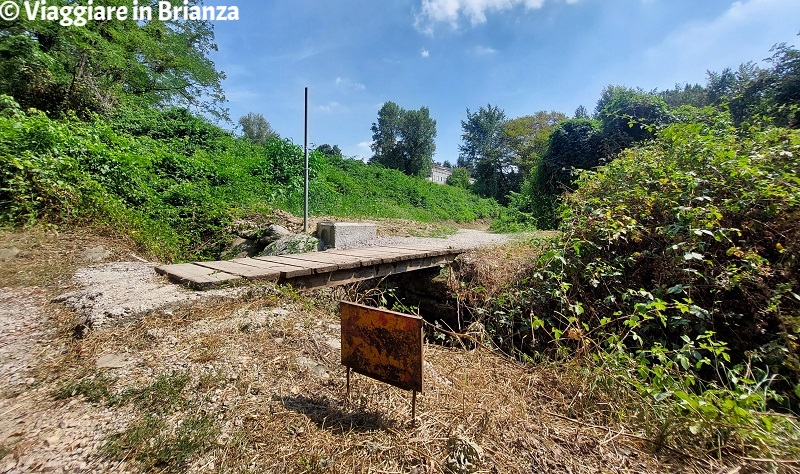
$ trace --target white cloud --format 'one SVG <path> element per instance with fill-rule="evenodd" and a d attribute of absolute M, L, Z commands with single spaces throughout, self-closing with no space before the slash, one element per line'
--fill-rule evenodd
<path fill-rule="evenodd" d="M 423 48 L 420 54 L 423 58 L 427 58 L 431 55 L 430 54 L 429 50 Z"/>
<path fill-rule="evenodd" d="M 372 154 L 371 146 L 373 142 L 369 141 L 363 141 L 358 143 L 355 147 L 356 151 L 354 155 L 357 159 L 367 162 L 369 158 Z"/>
<path fill-rule="evenodd" d="M 356 82 L 346 78 L 340 77 L 336 77 L 334 82 L 337 87 L 347 90 L 351 90 L 360 91 L 366 90 L 366 86 L 364 84 Z"/>
<path fill-rule="evenodd" d="M 328 113 L 341 108 L 341 104 L 335 101 L 333 101 L 323 105 L 317 106 L 317 110 L 321 112 Z"/>
<path fill-rule="evenodd" d="M 417 16 L 415 26 L 423 32 L 432 33 L 433 25 L 437 23 L 448 23 L 454 28 L 458 26 L 459 20 L 463 17 L 467 18 L 473 26 L 487 21 L 487 13 L 503 11 L 521 6 L 528 10 L 539 9 L 545 4 L 545 0 L 422 0 L 421 11 Z M 580 0 L 565 0 L 571 4 Z"/>
<path fill-rule="evenodd" d="M 473 50 L 474 54 L 475 54 L 479 56 L 486 56 L 495 54 L 498 51 L 493 48 L 484 46 L 476 46 Z"/>

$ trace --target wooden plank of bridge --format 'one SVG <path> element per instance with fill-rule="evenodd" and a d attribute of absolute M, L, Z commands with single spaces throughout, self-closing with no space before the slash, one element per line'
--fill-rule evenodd
<path fill-rule="evenodd" d="M 307 275 L 313 273 L 323 273 L 337 270 L 339 267 L 335 263 L 327 262 L 318 262 L 310 260 L 303 260 L 295 258 L 290 254 L 285 256 L 255 257 L 254 260 L 272 264 L 281 264 L 308 270 L 307 272 L 296 270 L 289 270 L 282 272 L 282 277 L 288 279 Z"/>
<path fill-rule="evenodd" d="M 348 257 L 354 257 L 369 260 L 371 264 L 390 263 L 413 258 L 425 257 L 429 256 L 427 252 L 423 252 L 405 249 L 401 249 L 390 247 L 377 247 L 373 248 L 368 248 L 344 250 L 328 250 L 326 253 Z"/>
<path fill-rule="evenodd" d="M 156 272 L 198 288 L 207 288 L 242 279 L 290 283 L 295 286 L 308 288 L 337 285 L 432 267 L 451 262 L 463 250 L 450 247 L 409 244 L 401 244 L 385 247 L 373 247 L 345 250 L 333 250 L 271 257 L 239 258 L 227 261 L 201 262 L 157 267 Z"/>
<path fill-rule="evenodd" d="M 181 264 L 157 267 L 156 272 L 163 275 L 168 275 L 172 278 L 182 283 L 186 283 L 195 288 L 203 289 L 242 279 L 241 276 L 215 270 L 210 268 L 197 265 L 192 262 L 187 264 Z"/>
<path fill-rule="evenodd" d="M 279 281 L 282 271 L 286 269 L 286 266 L 268 265 L 250 265 L 246 262 L 241 261 L 245 259 L 235 259 L 238 261 L 225 261 L 197 262 L 198 265 L 212 269 L 229 273 L 252 280 Z"/>
<path fill-rule="evenodd" d="M 327 269 L 331 271 L 356 268 L 361 266 L 361 261 L 330 253 L 327 251 L 325 252 L 316 252 L 301 254 L 286 255 L 285 257 L 290 258 L 298 263 L 307 263 L 320 265 L 319 269 L 319 273 L 323 273 Z M 258 259 L 262 257 L 255 257 Z"/>

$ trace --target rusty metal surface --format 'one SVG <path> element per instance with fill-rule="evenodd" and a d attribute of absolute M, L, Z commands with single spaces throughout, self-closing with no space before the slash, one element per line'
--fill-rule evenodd
<path fill-rule="evenodd" d="M 423 362 L 422 318 L 342 301 L 340 305 L 342 338 L 342 364 L 361 374 L 398 387 L 402 389 L 422 392 Z"/>

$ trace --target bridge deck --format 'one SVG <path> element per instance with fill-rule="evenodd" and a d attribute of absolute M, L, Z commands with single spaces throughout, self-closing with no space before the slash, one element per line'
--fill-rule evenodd
<path fill-rule="evenodd" d="M 370 247 L 347 250 L 332 250 L 291 255 L 233 259 L 231 260 L 157 266 L 156 272 L 197 289 L 209 289 L 245 280 L 287 283 L 299 288 L 334 286 L 383 276 L 435 267 L 450 262 L 466 250 L 452 247 L 409 244 L 400 244 L 386 247 Z"/>

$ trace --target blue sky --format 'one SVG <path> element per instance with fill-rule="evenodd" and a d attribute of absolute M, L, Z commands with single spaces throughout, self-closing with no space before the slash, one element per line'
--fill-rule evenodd
<path fill-rule="evenodd" d="M 227 77 L 223 84 L 233 121 L 249 112 L 262 113 L 281 136 L 303 144 L 303 88 L 310 87 L 310 142 L 337 144 L 347 156 L 370 157 L 371 127 L 383 102 L 390 100 L 409 110 L 427 106 L 437 123 L 436 161 L 456 161 L 465 109 L 475 110 L 489 103 L 501 107 L 510 119 L 548 109 L 571 115 L 580 104 L 592 111 L 604 86 L 611 84 L 662 90 L 684 82 L 705 84 L 706 70 L 716 71 L 769 57 L 771 46 L 782 41 L 800 47 L 800 0 L 487 0 L 208 0 L 207 5 L 238 5 L 241 20 L 214 24 L 219 51 L 211 57 Z"/>

